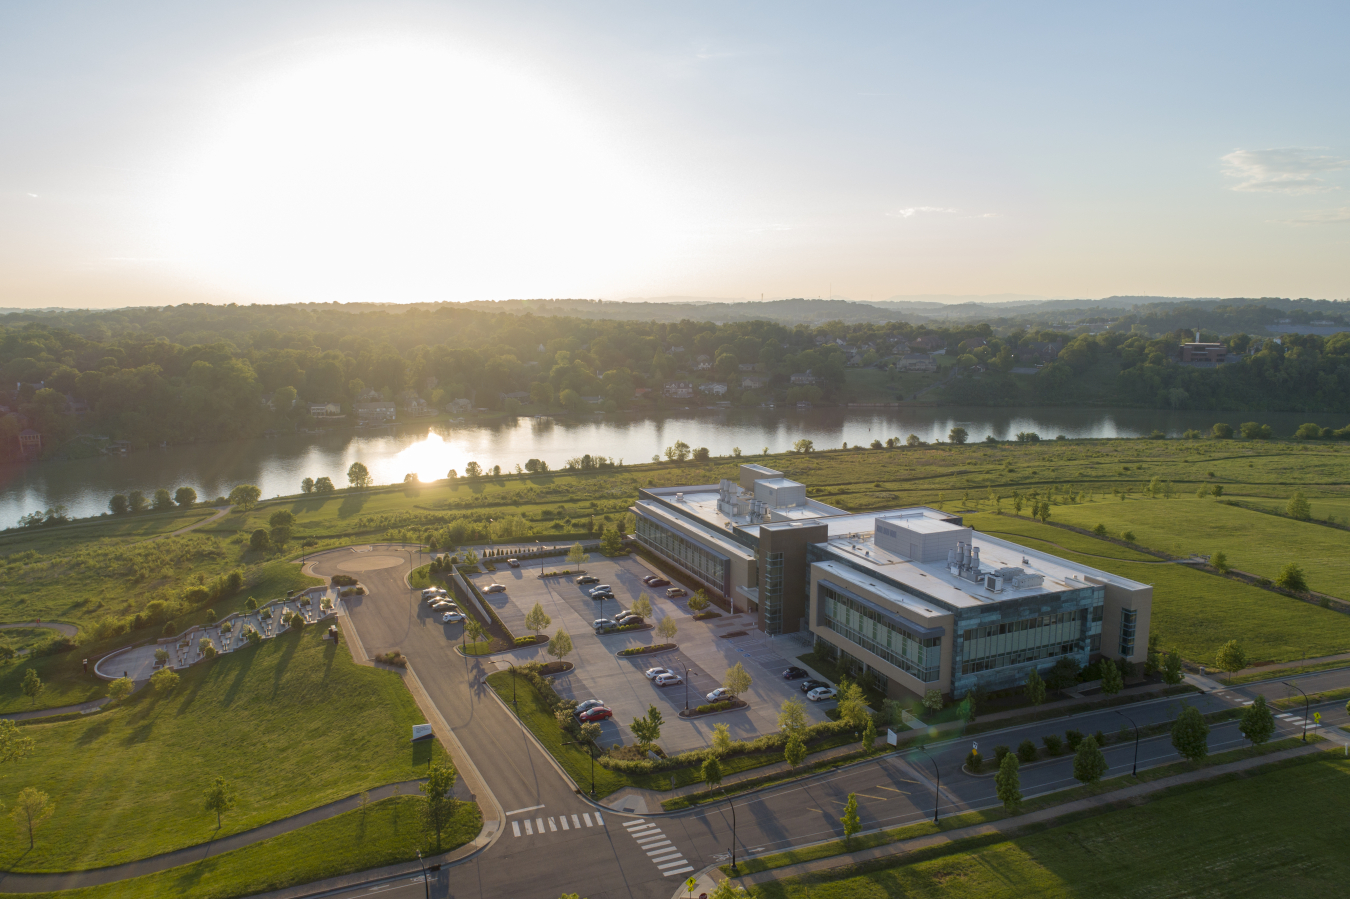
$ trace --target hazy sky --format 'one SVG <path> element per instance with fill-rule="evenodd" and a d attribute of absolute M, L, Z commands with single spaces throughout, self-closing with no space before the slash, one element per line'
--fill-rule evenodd
<path fill-rule="evenodd" d="M 0 307 L 217 301 L 498 299 L 511 297 L 840 296 L 863 300 L 917 294 L 1350 296 L 1350 68 L 1345 62 L 1350 6 L 1339 4 L 828 3 L 440 2 L 7 2 L 0 2 Z"/>

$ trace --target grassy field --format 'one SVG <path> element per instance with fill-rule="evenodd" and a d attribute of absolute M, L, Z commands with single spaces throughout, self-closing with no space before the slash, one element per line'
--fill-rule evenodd
<path fill-rule="evenodd" d="M 1219 646 L 1231 639 L 1240 640 L 1251 661 L 1290 661 L 1350 651 L 1350 617 L 1252 586 L 1178 565 L 1099 557 L 1132 553 L 1128 548 L 1012 515 L 969 515 L 966 521 L 978 529 L 1056 553 L 1061 557 L 1155 586 L 1150 631 L 1158 635 L 1163 649 L 1179 651 L 1185 659 L 1210 664 Z"/>
<path fill-rule="evenodd" d="M 1322 753 L 1249 773 L 1167 790 L 1143 805 L 1120 808 L 1010 839 L 990 835 L 888 860 L 864 871 L 781 880 L 752 888 L 755 899 L 880 899 L 884 897 L 982 897 L 1116 897 L 1201 896 L 1249 897 L 1341 895 L 1350 872 L 1350 853 L 1343 852 L 1350 822 L 1344 815 L 1309 815 L 1309 808 L 1340 809 L 1350 800 L 1350 761 Z M 1259 816 L 1233 814 L 1239 808 L 1260 809 Z"/>
<path fill-rule="evenodd" d="M 1138 543 L 1174 555 L 1225 553 L 1232 567 L 1274 579 L 1288 561 L 1301 562 L 1312 590 L 1350 599 L 1350 532 L 1231 506 L 1192 496 L 1168 500 L 1132 499 L 1125 502 L 1107 501 L 1063 506 L 1053 509 L 1052 520 L 1090 529 L 1102 523 L 1113 537 L 1132 530 Z"/>
<path fill-rule="evenodd" d="M 0 869 L 16 871 L 65 871 L 115 864 L 210 840 L 215 834 L 215 817 L 203 808 L 203 792 L 217 774 L 238 787 L 238 806 L 224 816 L 223 834 L 243 831 L 378 785 L 422 777 L 435 749 L 429 743 L 409 744 L 410 726 L 423 720 L 398 674 L 355 665 L 347 649 L 323 640 L 323 627 L 310 627 L 184 670 L 176 691 L 164 697 L 148 689 L 133 695 L 124 706 L 84 718 L 26 725 L 23 731 L 37 742 L 30 757 L 4 766 L 7 794 L 31 785 L 49 794 L 58 812 L 40 833 L 33 851 L 15 828 L 0 829 Z"/>
<path fill-rule="evenodd" d="M 420 798 L 403 795 L 372 803 L 364 811 L 356 810 L 250 846 L 166 871 L 102 886 L 51 893 L 29 894 L 0 893 L 0 897 L 22 895 L 29 899 L 177 899 L 186 895 L 199 899 L 231 899 L 413 859 L 419 845 L 425 853 L 432 848 L 420 820 Z M 441 850 L 448 851 L 472 840 L 481 828 L 481 816 L 476 805 L 463 803 L 442 835 Z"/>
<path fill-rule="evenodd" d="M 93 540 L 109 543 L 132 543 L 167 534 L 211 517 L 217 510 L 210 507 L 196 507 L 191 509 L 141 513 L 134 515 L 85 519 L 66 525 L 26 529 L 16 529 L 0 532 L 0 556 L 6 557 L 30 551 L 46 554 L 60 552 L 84 545 Z"/>

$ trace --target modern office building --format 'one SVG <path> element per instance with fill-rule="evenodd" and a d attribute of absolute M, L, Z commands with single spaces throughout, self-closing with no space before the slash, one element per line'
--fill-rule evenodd
<path fill-rule="evenodd" d="M 739 480 L 710 485 L 641 489 L 635 506 L 637 541 L 735 608 L 755 616 L 759 628 L 773 636 L 810 631 L 817 648 L 837 657 L 855 675 L 867 670 L 890 695 L 923 694 L 928 688 L 958 696 L 978 686 L 990 691 L 1021 685 L 1032 667 L 1044 672 L 1065 655 L 1085 665 L 1098 655 L 1141 663 L 1146 657 L 1152 587 L 974 531 L 958 516 L 924 506 L 853 514 L 806 497 L 806 486 L 758 465 L 741 465 Z"/>

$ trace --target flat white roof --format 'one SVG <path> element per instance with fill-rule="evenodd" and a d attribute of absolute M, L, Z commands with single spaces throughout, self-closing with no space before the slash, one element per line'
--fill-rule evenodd
<path fill-rule="evenodd" d="M 719 498 L 718 485 L 700 485 L 691 487 L 657 488 L 644 488 L 647 493 L 658 495 L 685 515 L 725 532 L 729 531 L 733 525 L 745 528 L 749 533 L 756 534 L 758 526 L 769 522 L 749 521 L 747 517 L 730 519 L 718 507 Z M 808 498 L 804 505 L 773 510 L 778 516 L 795 520 L 832 519 L 839 516 L 848 514 L 842 510 Z M 677 500 L 677 493 L 681 498 Z"/>
<path fill-rule="evenodd" d="M 777 488 L 782 487 L 788 487 L 805 486 L 801 483 L 784 477 L 778 477 L 776 478 L 757 479 L 755 483 Z"/>
<path fill-rule="evenodd" d="M 951 614 L 950 610 L 943 609 L 896 588 L 891 585 L 869 577 L 855 569 L 837 562 L 823 562 L 816 565 L 831 580 L 839 581 L 841 586 L 865 587 L 868 591 L 898 606 L 911 616 L 921 619 L 932 619 Z"/>
<path fill-rule="evenodd" d="M 647 500 L 639 500 L 634 506 L 651 517 L 678 524 L 684 529 L 692 532 L 700 540 L 712 546 L 725 555 L 746 560 L 754 559 L 754 554 L 746 547 L 735 541 L 726 534 L 683 516 L 677 515 L 661 504 Z M 676 527 L 677 532 L 682 528 Z"/>

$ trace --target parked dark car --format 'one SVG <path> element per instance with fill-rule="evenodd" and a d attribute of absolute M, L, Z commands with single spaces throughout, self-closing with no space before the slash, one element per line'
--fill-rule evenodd
<path fill-rule="evenodd" d="M 645 624 L 645 620 L 641 616 L 629 614 L 631 615 L 616 617 L 616 620 L 619 626 L 624 627 L 634 625 L 640 625 Z"/>
<path fill-rule="evenodd" d="M 579 716 L 586 711 L 592 708 L 599 707 L 605 704 L 601 701 L 596 699 L 592 699 L 581 702 L 574 710 L 574 714 Z"/>
<path fill-rule="evenodd" d="M 611 718 L 613 714 L 611 710 L 604 706 L 596 706 L 584 712 L 578 716 L 581 721 L 586 722 L 596 722 Z"/>
<path fill-rule="evenodd" d="M 830 686 L 828 683 L 815 680 L 809 679 L 804 681 L 800 685 L 800 690 L 804 693 L 809 693 L 810 691 L 819 687 L 826 687 Z"/>
<path fill-rule="evenodd" d="M 666 579 L 661 577 L 654 577 L 647 582 L 650 587 L 660 587 L 669 586 L 670 582 Z"/>
<path fill-rule="evenodd" d="M 803 669 L 793 666 L 795 667 L 790 667 L 783 672 L 782 677 L 788 680 L 794 680 L 807 677 L 808 673 Z"/>
<path fill-rule="evenodd" d="M 574 583 L 579 585 L 590 584 L 594 584 L 598 583 L 598 577 L 587 575 L 582 575 L 575 579 Z"/>

